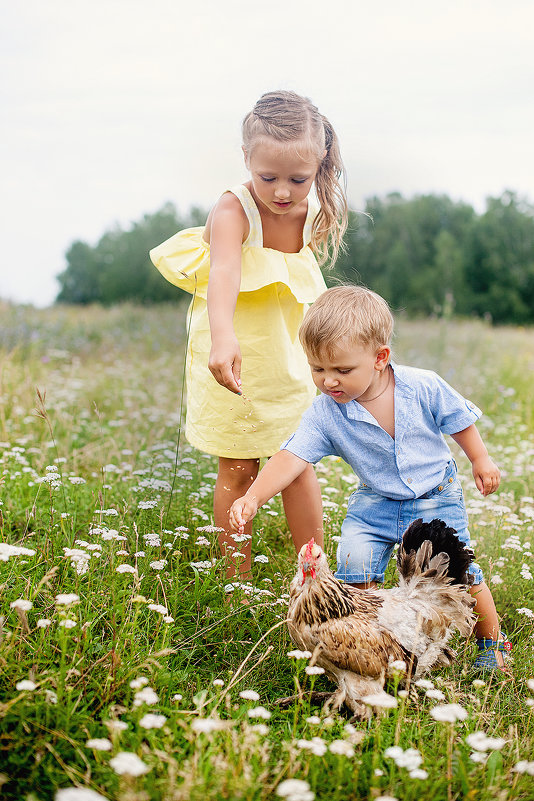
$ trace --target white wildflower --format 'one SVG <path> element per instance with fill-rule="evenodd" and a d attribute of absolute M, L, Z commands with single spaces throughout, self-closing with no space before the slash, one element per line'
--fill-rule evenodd
<path fill-rule="evenodd" d="M 506 743 L 506 739 L 501 738 L 488 737 L 483 731 L 476 731 L 465 738 L 467 744 L 474 750 L 484 752 L 490 750 L 501 750 Z"/>
<path fill-rule="evenodd" d="M 396 708 L 398 703 L 396 698 L 383 691 L 378 693 L 368 695 L 362 698 L 362 701 L 367 705 L 380 708 Z"/>
<path fill-rule="evenodd" d="M 67 629 L 71 629 L 75 627 L 78 623 L 74 620 L 70 619 L 65 619 L 60 621 L 59 622 L 59 626 Z"/>
<path fill-rule="evenodd" d="M 409 774 L 411 778 L 423 780 L 428 778 L 428 772 L 422 769 L 416 768 L 418 769 L 411 770 L 410 769 Z"/>
<path fill-rule="evenodd" d="M 338 739 L 333 741 L 329 744 L 329 749 L 331 753 L 336 754 L 341 756 L 352 757 L 354 756 L 354 747 L 347 741 Z"/>
<path fill-rule="evenodd" d="M 526 773 L 529 775 L 534 776 L 534 761 L 521 760 L 511 769 L 515 772 L 523 774 Z"/>
<path fill-rule="evenodd" d="M 167 563 L 167 560 L 163 559 L 161 560 L 157 560 L 150 562 L 150 567 L 156 570 L 163 570 Z"/>
<path fill-rule="evenodd" d="M 271 716 L 271 712 L 266 709 L 264 706 L 259 706 L 248 710 L 248 716 L 251 718 L 261 718 L 265 720 L 269 720 Z"/>
<path fill-rule="evenodd" d="M 199 718 L 194 720 L 191 726 L 192 730 L 197 733 L 204 733 L 206 734 L 226 728 L 225 722 L 219 719 L 207 718 Z"/>
<path fill-rule="evenodd" d="M 435 684 L 431 681 L 426 679 L 420 679 L 416 681 L 415 680 L 414 684 L 421 689 L 428 690 L 434 689 Z"/>
<path fill-rule="evenodd" d="M 141 690 L 135 694 L 133 704 L 134 708 L 140 706 L 143 704 L 152 705 L 158 703 L 159 697 L 153 689 L 149 687 L 146 687 Z"/>
<path fill-rule="evenodd" d="M 141 676 L 137 678 L 130 681 L 129 684 L 130 688 L 135 689 L 140 689 L 148 684 L 149 682 L 148 678 L 144 677 L 145 676 Z"/>
<path fill-rule="evenodd" d="M 299 739 L 296 743 L 297 748 L 301 750 L 308 750 L 315 755 L 321 757 L 327 752 L 328 748 L 326 744 L 320 737 L 315 737 L 311 740 Z"/>
<path fill-rule="evenodd" d="M 86 747 L 89 748 L 100 751 L 108 751 L 112 749 L 112 744 L 110 740 L 106 738 L 93 738 L 86 741 Z"/>
<path fill-rule="evenodd" d="M 129 752 L 119 752 L 116 756 L 111 759 L 109 763 L 112 768 L 118 775 L 139 776 L 147 773 L 150 769 L 135 753 Z"/>
<path fill-rule="evenodd" d="M 33 605 L 31 601 L 23 599 L 18 599 L 10 603 L 10 608 L 14 609 L 18 609 L 22 611 L 28 611 L 32 609 Z"/>
<path fill-rule="evenodd" d="M 311 716 L 306 718 L 306 722 L 312 725 L 318 725 L 321 723 L 321 719 L 317 715 L 313 715 Z"/>
<path fill-rule="evenodd" d="M 256 563 L 268 563 L 269 559 L 266 555 L 262 554 L 259 554 L 255 556 L 254 561 Z"/>
<path fill-rule="evenodd" d="M 26 547 L 17 546 L 6 543 L 0 543 L 0 561 L 8 561 L 10 557 L 19 556 L 31 556 L 35 555 L 36 551 L 32 549 L 24 548 Z"/>
<path fill-rule="evenodd" d="M 440 690 L 435 688 L 426 691 L 425 696 L 433 700 L 442 701 L 446 699 L 445 694 Z"/>
<path fill-rule="evenodd" d="M 70 787 L 57 790 L 54 797 L 54 801 L 108 801 L 108 799 L 99 793 L 87 787 Z"/>
<path fill-rule="evenodd" d="M 163 615 L 167 615 L 168 613 L 168 609 L 164 605 L 152 603 L 147 604 L 147 608 L 153 611 L 155 611 Z"/>
<path fill-rule="evenodd" d="M 165 715 L 152 713 L 146 713 L 139 721 L 139 725 L 144 728 L 149 729 L 158 729 L 162 727 L 165 723 L 167 719 Z"/>
<path fill-rule="evenodd" d="M 136 574 L 138 570 L 134 567 L 126 563 L 122 563 L 124 564 L 120 564 L 116 569 L 116 572 L 123 574 L 128 573 L 132 574 Z"/>
<path fill-rule="evenodd" d="M 309 665 L 305 667 L 305 671 L 307 675 L 319 675 L 324 673 L 325 672 L 324 668 L 321 667 L 316 665 Z"/>
<path fill-rule="evenodd" d="M 240 697 L 245 700 L 253 701 L 257 701 L 260 699 L 260 695 L 256 691 L 250 690 L 244 690 L 239 693 Z"/>
<path fill-rule="evenodd" d="M 112 732 L 120 732 L 125 731 L 128 727 L 128 723 L 120 720 L 111 719 L 104 721 L 104 723 L 108 729 Z"/>
<path fill-rule="evenodd" d="M 56 605 L 60 606 L 70 606 L 79 603 L 80 599 L 78 595 L 73 593 L 66 594 L 58 594 L 55 599 Z"/>
<path fill-rule="evenodd" d="M 294 658 L 298 660 L 303 659 L 307 659 L 311 658 L 312 654 L 310 651 L 304 650 L 293 650 L 287 653 L 288 658 Z"/>
<path fill-rule="evenodd" d="M 472 762 L 484 764 L 487 760 L 489 755 L 485 752 L 475 751 L 470 754 L 470 758 Z"/>
<path fill-rule="evenodd" d="M 16 689 L 19 691 L 33 691 L 38 687 L 33 681 L 29 680 L 20 680 L 16 685 Z"/>
<path fill-rule="evenodd" d="M 454 723 L 458 721 L 465 720 L 468 716 L 467 710 L 458 704 L 453 703 L 449 704 L 445 704 L 434 707 L 430 712 L 430 714 L 436 721 Z"/>
<path fill-rule="evenodd" d="M 288 801 L 313 801 L 315 795 L 310 789 L 310 785 L 306 781 L 295 779 L 287 779 L 279 784 L 276 790 L 276 794 L 280 797 L 288 799 Z"/>

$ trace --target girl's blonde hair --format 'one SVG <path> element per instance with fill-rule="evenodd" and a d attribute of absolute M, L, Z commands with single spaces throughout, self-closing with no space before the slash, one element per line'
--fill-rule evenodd
<path fill-rule="evenodd" d="M 381 296 L 362 286 L 341 285 L 327 290 L 316 300 L 307 312 L 299 331 L 299 338 L 307 355 L 317 359 L 325 351 L 330 358 L 334 349 L 340 342 L 350 345 L 359 344 L 376 349 L 390 344 L 393 331 L 393 316 L 386 301 Z"/>
<path fill-rule="evenodd" d="M 281 90 L 267 93 L 261 96 L 250 113 L 245 118 L 242 126 L 243 148 L 250 154 L 256 141 L 263 137 L 269 137 L 283 143 L 305 142 L 316 155 L 319 165 L 315 180 L 316 193 L 320 204 L 320 211 L 312 226 L 311 248 L 317 253 L 320 264 L 327 260 L 330 248 L 331 264 L 335 262 L 340 249 L 348 219 L 348 206 L 345 192 L 344 169 L 336 133 L 327 118 L 322 115 L 309 99 L 290 91 Z"/>

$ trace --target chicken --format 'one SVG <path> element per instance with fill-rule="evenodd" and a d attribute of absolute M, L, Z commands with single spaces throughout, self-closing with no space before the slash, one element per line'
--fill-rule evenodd
<path fill-rule="evenodd" d="M 462 544 L 455 531 L 439 519 L 426 524 L 418 519 L 405 532 L 397 555 L 398 585 L 390 589 L 360 590 L 337 580 L 330 570 L 323 550 L 312 540 L 302 547 L 298 557 L 298 571 L 291 584 L 288 617 L 289 634 L 296 647 L 313 652 L 313 662 L 324 669 L 327 676 L 337 684 L 338 690 L 330 701 L 337 709 L 344 703 L 358 718 L 369 717 L 368 707 L 360 699 L 382 692 L 393 661 L 402 660 L 413 677 L 418 678 L 437 666 L 450 664 L 455 655 L 447 644 L 454 630 L 469 636 L 475 619 L 472 609 L 475 602 L 466 590 L 468 567 L 473 558 L 473 552 Z"/>

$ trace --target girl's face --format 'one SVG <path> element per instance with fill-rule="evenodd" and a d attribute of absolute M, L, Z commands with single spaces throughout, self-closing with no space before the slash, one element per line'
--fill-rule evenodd
<path fill-rule="evenodd" d="M 265 137 L 258 141 L 250 153 L 245 152 L 245 163 L 251 174 L 251 181 L 255 196 L 268 210 L 277 215 L 285 215 L 307 197 L 313 183 L 319 164 L 318 158 L 309 151 L 309 146 L 295 142 L 294 146 L 290 147 L 273 139 Z"/>

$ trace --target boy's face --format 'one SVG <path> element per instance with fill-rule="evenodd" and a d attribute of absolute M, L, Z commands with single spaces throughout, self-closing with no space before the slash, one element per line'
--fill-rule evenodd
<path fill-rule="evenodd" d="M 316 357 L 309 356 L 308 360 L 312 373 L 312 377 L 319 390 L 333 398 L 336 402 L 344 404 L 352 400 L 360 400 L 364 401 L 376 394 L 377 389 L 381 388 L 382 373 L 388 363 L 391 351 L 389 347 L 385 346 L 380 348 L 354 343 L 339 343 L 333 347 L 333 352 L 331 356 L 324 350 Z"/>

